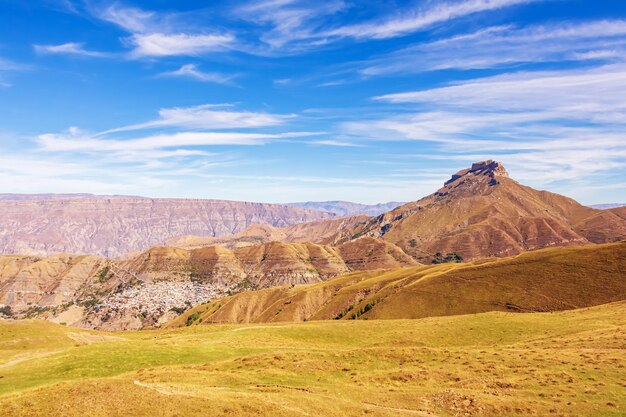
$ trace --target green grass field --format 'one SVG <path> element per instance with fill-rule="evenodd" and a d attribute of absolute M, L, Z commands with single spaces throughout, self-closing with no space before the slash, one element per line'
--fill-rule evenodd
<path fill-rule="evenodd" d="M 514 314 L 501 312 L 414 320 L 308 322 L 296 324 L 193 326 L 179 330 L 109 333 L 79 330 L 40 321 L 0 321 L 0 415 L 5 416 L 141 416 L 237 416 L 248 415 L 273 416 L 527 416 L 624 416 L 626 407 L 626 302 L 559 313 Z"/>

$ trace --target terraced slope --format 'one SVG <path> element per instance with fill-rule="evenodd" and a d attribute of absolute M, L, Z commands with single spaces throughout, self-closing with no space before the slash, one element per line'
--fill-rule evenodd
<path fill-rule="evenodd" d="M 332 321 L 267 325 L 191 326 L 181 330 L 108 333 L 85 331 L 38 321 L 0 321 L 0 408 L 3 417 L 71 417 L 84 416 L 87 408 L 90 416 L 253 416 L 268 417 L 317 416 L 460 416 L 479 417 L 573 416 L 622 417 L 626 400 L 624 365 L 626 361 L 626 304 L 622 302 L 588 309 L 554 313 L 515 314 L 502 312 L 411 320 Z"/>
<path fill-rule="evenodd" d="M 201 323 L 255 323 L 339 319 L 408 319 L 498 311 L 532 312 L 565 310 L 592 306 L 626 299 L 626 242 L 593 246 L 546 249 L 503 259 L 487 259 L 464 264 L 447 264 L 432 266 L 420 266 L 389 271 L 373 271 L 352 273 L 317 284 L 292 288 L 282 287 L 241 293 L 191 310 L 169 324 L 170 327 L 184 326 L 192 314 Z"/>

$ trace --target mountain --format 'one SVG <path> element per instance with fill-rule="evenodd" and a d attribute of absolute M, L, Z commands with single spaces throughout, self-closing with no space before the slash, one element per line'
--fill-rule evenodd
<path fill-rule="evenodd" d="M 340 216 L 348 216 L 358 214 L 366 214 L 374 216 L 378 215 L 393 209 L 406 203 L 398 202 L 390 202 L 372 205 L 362 204 L 344 201 L 325 201 L 323 202 L 306 202 L 288 203 L 287 205 L 313 210 L 328 212 Z"/>
<path fill-rule="evenodd" d="M 270 240 L 292 241 L 308 241 L 337 245 L 365 236 L 379 238 L 396 246 L 419 262 L 429 263 L 435 259 L 437 254 L 458 256 L 468 261 L 487 257 L 504 257 L 553 246 L 570 246 L 614 242 L 626 239 L 626 208 L 599 210 L 584 206 L 567 197 L 525 186 L 511 179 L 501 162 L 483 161 L 457 172 L 436 192 L 415 202 L 408 203 L 375 217 L 360 215 L 302 224 L 280 229 L 268 229 L 250 228 L 235 236 L 225 238 L 214 244 L 235 245 L 256 244 Z M 187 236 L 184 240 L 170 243 L 186 245 L 200 244 L 203 240 Z"/>
<path fill-rule="evenodd" d="M 352 237 L 373 236 L 395 244 L 418 261 L 429 262 L 438 253 L 455 253 L 468 260 L 490 257 L 503 257 L 552 246 L 566 246 L 613 242 L 626 239 L 626 219 L 611 211 L 600 211 L 584 206 L 569 198 L 545 191 L 541 191 L 522 185 L 510 178 L 502 164 L 494 161 L 482 161 L 456 173 L 436 192 L 415 202 L 409 203 L 374 218 L 358 226 L 351 231 Z"/>
<path fill-rule="evenodd" d="M 36 201 L 57 200 L 80 199 L 99 199 L 122 198 L 145 198 L 138 196 L 114 195 L 100 195 L 85 193 L 78 193 L 56 194 L 52 193 L 36 194 L 15 194 L 5 193 L 0 195 L 0 201 Z"/>
<path fill-rule="evenodd" d="M 389 269 L 418 265 L 416 261 L 392 244 L 373 238 L 366 237 L 335 247 L 313 243 L 296 243 L 274 242 L 238 248 L 233 250 L 220 246 L 211 246 L 194 249 L 167 247 L 153 247 L 138 255 L 114 260 L 88 255 L 56 255 L 45 258 L 12 255 L 0 256 L 0 304 L 10 307 L 12 312 L 22 316 L 43 315 L 48 318 L 81 326 L 113 330 L 139 328 L 156 324 L 171 317 L 170 309 L 191 307 L 233 292 L 277 286 L 317 283 L 353 271 Z"/>
<path fill-rule="evenodd" d="M 258 291 L 245 292 L 190 310 L 169 324 L 169 328 L 184 326 L 191 315 L 197 318 L 197 323 L 257 323 L 341 319 L 405 319 L 478 313 L 491 311 L 540 312 L 567 310 L 626 300 L 626 242 L 578 247 L 544 249 L 508 258 L 479 260 L 470 263 L 421 266 L 384 271 L 356 272 L 308 286 L 270 288 Z"/>
<path fill-rule="evenodd" d="M 117 257 L 132 251 L 140 251 L 180 235 L 194 235 L 215 237 L 237 233 L 254 224 L 268 224 L 279 227 L 305 222 L 333 218 L 331 214 L 280 205 L 216 200 L 128 198 L 122 197 L 111 198 L 94 196 L 87 198 L 58 199 L 50 197 L 40 200 L 18 199 L 0 201 L 0 254 L 23 254 L 44 256 L 56 253 L 79 253 L 111 257 Z"/>
<path fill-rule="evenodd" d="M 297 224 L 290 226 L 279 228 L 264 224 L 255 224 L 236 234 L 217 238 L 196 236 L 183 236 L 166 241 L 166 246 L 178 247 L 192 249 L 206 246 L 217 245 L 232 248 L 251 246 L 277 241 L 293 243 L 299 243 L 312 242 L 332 245 L 342 241 L 348 241 L 352 237 L 351 230 L 371 219 L 366 214 L 350 216 Z"/>
<path fill-rule="evenodd" d="M 606 204 L 602 204 L 592 205 L 590 206 L 591 208 L 603 210 L 617 208 L 626 206 L 626 203 L 608 203 Z"/>

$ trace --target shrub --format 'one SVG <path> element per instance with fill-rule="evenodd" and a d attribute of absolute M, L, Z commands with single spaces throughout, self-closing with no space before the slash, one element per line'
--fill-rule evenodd
<path fill-rule="evenodd" d="M 107 282 L 112 276 L 110 272 L 110 268 L 108 265 L 99 271 L 99 272 L 97 276 L 98 280 L 98 282 L 103 283 Z"/>
<path fill-rule="evenodd" d="M 200 318 L 200 313 L 198 312 L 194 312 L 187 318 L 186 322 L 186 326 L 191 326 L 194 322 Z"/>
<path fill-rule="evenodd" d="M 188 309 L 185 307 L 173 307 L 169 310 L 172 311 L 179 315 L 185 312 Z"/>
<path fill-rule="evenodd" d="M 449 253 L 444 257 L 440 252 L 437 252 L 434 257 L 432 264 L 453 263 L 459 263 L 463 261 L 463 259 L 461 255 L 455 252 Z"/>
<path fill-rule="evenodd" d="M 8 317 L 12 317 L 13 315 L 13 313 L 11 307 L 7 305 L 8 306 L 4 306 L 0 307 L 0 314 L 4 315 Z"/>

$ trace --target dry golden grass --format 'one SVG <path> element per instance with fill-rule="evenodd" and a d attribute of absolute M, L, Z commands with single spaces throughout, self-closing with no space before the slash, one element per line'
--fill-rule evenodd
<path fill-rule="evenodd" d="M 623 416 L 626 409 L 626 303 L 622 302 L 581 310 L 553 313 L 520 314 L 496 312 L 482 314 L 409 320 L 328 321 L 293 324 L 192 326 L 184 329 L 109 334 L 79 330 L 39 321 L 9 322 L 0 320 L 0 408 L 2 416 L 252 416 L 570 416 Z"/>
<path fill-rule="evenodd" d="M 238 294 L 191 310 L 169 324 L 170 327 L 185 326 L 190 315 L 199 314 L 198 323 L 217 323 L 280 322 L 335 319 L 402 319 L 477 313 L 491 311 L 535 312 L 540 311 L 558 311 L 592 306 L 626 299 L 626 242 L 613 244 L 545 249 L 503 259 L 485 259 L 468 263 L 421 266 L 385 271 L 373 271 L 352 273 L 321 283 L 290 288 L 282 287 Z"/>

